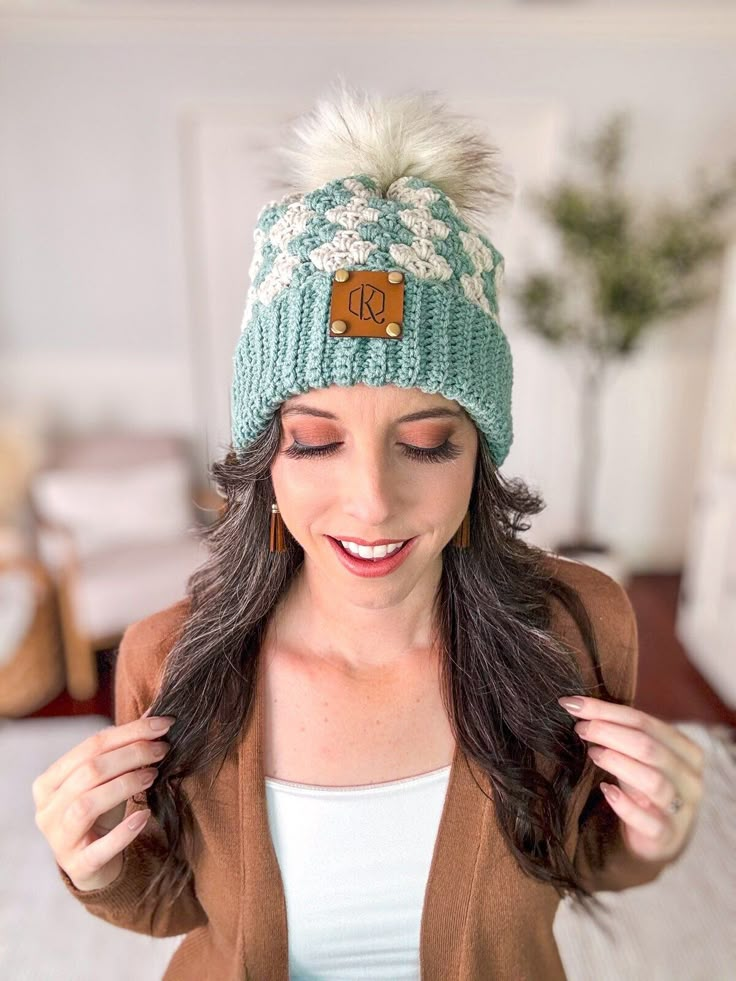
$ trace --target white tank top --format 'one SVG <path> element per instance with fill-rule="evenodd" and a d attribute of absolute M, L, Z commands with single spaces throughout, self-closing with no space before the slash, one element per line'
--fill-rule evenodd
<path fill-rule="evenodd" d="M 287 912 L 290 981 L 390 981 L 419 981 L 419 947 L 421 918 L 427 881 L 450 774 L 451 765 L 421 775 L 380 784 L 351 787 L 321 787 L 265 778 L 270 829 L 283 881 Z"/>

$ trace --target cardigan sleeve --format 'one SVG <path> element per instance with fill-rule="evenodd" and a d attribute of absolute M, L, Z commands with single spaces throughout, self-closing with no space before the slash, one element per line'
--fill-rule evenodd
<path fill-rule="evenodd" d="M 664 868 L 678 857 L 654 861 L 635 856 L 628 849 L 622 835 L 622 822 L 605 798 L 600 788 L 600 781 L 612 782 L 616 778 L 609 772 L 596 766 L 591 791 L 578 817 L 578 838 L 574 855 L 574 866 L 591 891 L 619 891 L 655 880 Z M 638 630 L 635 612 L 624 588 L 610 579 L 613 595 L 594 622 L 604 676 L 609 690 L 628 705 L 633 706 L 637 680 L 638 656 Z"/>
<path fill-rule="evenodd" d="M 118 877 L 107 886 L 87 891 L 79 890 L 57 862 L 56 867 L 66 888 L 92 914 L 118 927 L 156 937 L 179 936 L 207 923 L 207 916 L 196 895 L 193 876 L 189 878 L 183 890 L 170 906 L 162 902 L 152 929 L 150 920 L 154 905 L 153 898 L 142 899 L 144 888 L 156 871 L 162 866 L 167 850 L 165 834 L 152 813 L 145 827 L 123 851 L 123 865 Z M 151 641 L 160 639 L 151 622 L 153 617 L 129 626 L 122 639 L 115 665 L 114 700 L 114 725 L 121 725 L 140 717 L 143 713 L 139 691 L 144 685 L 142 679 L 151 672 L 158 651 Z M 130 797 L 126 804 L 125 819 L 136 811 L 145 809 L 145 804 L 136 804 Z M 142 700 L 147 709 L 151 700 L 147 697 Z M 134 664 L 141 666 L 136 671 Z"/>

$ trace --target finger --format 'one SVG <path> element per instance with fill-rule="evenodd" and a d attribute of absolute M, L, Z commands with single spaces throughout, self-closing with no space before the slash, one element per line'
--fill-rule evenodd
<path fill-rule="evenodd" d="M 173 723 L 174 719 L 169 716 L 163 718 L 170 720 L 169 725 L 162 729 L 152 728 L 157 719 L 143 717 L 126 724 L 106 727 L 86 739 L 56 760 L 47 770 L 34 780 L 32 787 L 33 797 L 37 807 L 44 807 L 50 798 L 74 770 L 89 759 L 100 754 L 126 745 L 140 739 L 154 739 L 163 735 Z"/>
<path fill-rule="evenodd" d="M 149 768 L 129 772 L 76 797 L 63 807 L 54 805 L 38 819 L 39 826 L 43 825 L 47 839 L 57 854 L 67 854 L 77 849 L 89 833 L 97 829 L 96 837 L 110 830 L 98 822 L 101 817 L 152 785 L 157 775 L 155 768 Z M 121 820 L 122 812 L 116 821 Z"/>
<path fill-rule="evenodd" d="M 618 784 L 642 809 L 652 809 L 656 807 L 655 803 L 644 793 L 620 778 Z"/>
<path fill-rule="evenodd" d="M 86 792 L 128 772 L 137 772 L 141 767 L 150 766 L 161 761 L 170 748 L 170 744 L 164 740 L 148 741 L 140 740 L 117 749 L 90 758 L 74 770 L 67 779 L 58 789 L 52 800 L 61 802 L 61 806 Z"/>
<path fill-rule="evenodd" d="M 699 745 L 691 740 L 676 728 L 657 718 L 632 707 L 590 697 L 574 696 L 582 701 L 582 709 L 571 714 L 582 720 L 595 720 L 606 721 L 642 731 L 663 743 L 674 753 L 681 757 L 694 772 L 698 773 L 702 769 L 705 753 Z"/>
<path fill-rule="evenodd" d="M 660 807 L 651 799 L 646 795 L 626 782 L 619 779 L 619 787 L 625 791 L 637 804 L 645 810 L 649 809 L 663 817 L 668 819 L 673 822 L 677 822 L 679 816 L 687 816 L 687 811 L 683 809 L 679 811 L 678 815 L 671 815 L 666 806 L 664 808 Z M 690 820 L 689 817 L 685 817 L 686 822 Z"/>
<path fill-rule="evenodd" d="M 78 813 L 85 822 L 84 826 L 72 825 L 77 842 L 88 832 L 100 815 L 105 815 L 107 820 L 98 822 L 103 834 L 121 818 L 113 813 L 107 814 L 129 797 L 152 785 L 142 782 L 149 774 L 158 775 L 154 764 L 159 763 L 171 747 L 166 741 L 139 741 L 121 748 L 92 758 L 79 766 L 49 799 L 46 807 L 37 809 L 36 823 L 49 829 L 49 834 L 56 836 L 58 828 L 66 845 L 69 836 L 65 831 L 69 820 L 68 815 Z M 85 820 L 96 807 L 98 811 L 91 821 Z M 94 794 L 94 790 L 101 790 L 102 794 Z"/>
<path fill-rule="evenodd" d="M 146 825 L 151 813 L 150 809 L 143 809 L 132 814 L 105 835 L 78 851 L 70 861 L 65 862 L 63 866 L 72 880 L 76 882 L 82 882 L 96 876 L 102 868 L 125 849 L 140 833 Z"/>
<path fill-rule="evenodd" d="M 654 840 L 660 842 L 665 840 L 670 829 L 670 822 L 665 816 L 640 807 L 621 787 L 601 782 L 600 787 L 609 804 L 625 824 Z"/>
<path fill-rule="evenodd" d="M 674 774 L 649 765 L 617 751 L 603 746 L 591 746 L 588 750 L 588 754 L 597 766 L 613 774 L 644 795 L 664 811 L 669 805 L 679 791 L 681 797 L 689 799 L 697 797 L 699 785 L 696 779 L 682 765 Z M 642 806 L 646 806 L 637 795 L 630 795 Z"/>
<path fill-rule="evenodd" d="M 640 729 L 635 729 L 612 722 L 605 722 L 600 719 L 592 719 L 575 723 L 575 731 L 581 738 L 593 743 L 615 749 L 666 773 L 679 788 L 686 780 L 693 790 L 696 782 L 700 780 L 700 772 L 691 769 L 686 762 L 654 733 Z"/>

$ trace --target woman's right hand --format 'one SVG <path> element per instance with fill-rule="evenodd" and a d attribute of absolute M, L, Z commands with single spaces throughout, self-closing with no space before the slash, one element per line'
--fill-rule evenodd
<path fill-rule="evenodd" d="M 167 723 L 162 729 L 153 729 L 152 724 L 158 719 L 145 716 L 126 724 L 110 726 L 92 735 L 55 761 L 33 782 L 32 791 L 36 809 L 35 822 L 51 847 L 57 862 L 78 889 L 88 891 L 104 887 L 115 881 L 122 869 L 123 851 L 145 826 L 150 810 L 139 811 L 127 821 L 139 823 L 132 829 L 124 819 L 127 799 L 152 785 L 157 773 L 155 766 L 166 754 L 170 745 L 160 738 L 175 721 L 171 716 L 163 717 Z"/>

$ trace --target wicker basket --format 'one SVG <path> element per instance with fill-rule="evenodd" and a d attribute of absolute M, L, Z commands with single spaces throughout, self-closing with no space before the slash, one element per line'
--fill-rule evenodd
<path fill-rule="evenodd" d="M 54 584 L 44 567 L 32 558 L 15 558 L 0 560 L 0 590 L 5 579 L 6 594 L 10 594 L 8 587 L 12 579 L 13 589 L 28 587 L 32 609 L 32 614 L 13 651 L 3 650 L 0 657 L 0 717 L 19 718 L 37 711 L 62 692 L 65 686 L 65 673 Z M 0 599 L 0 616 L 9 614 L 7 607 L 4 611 Z"/>

